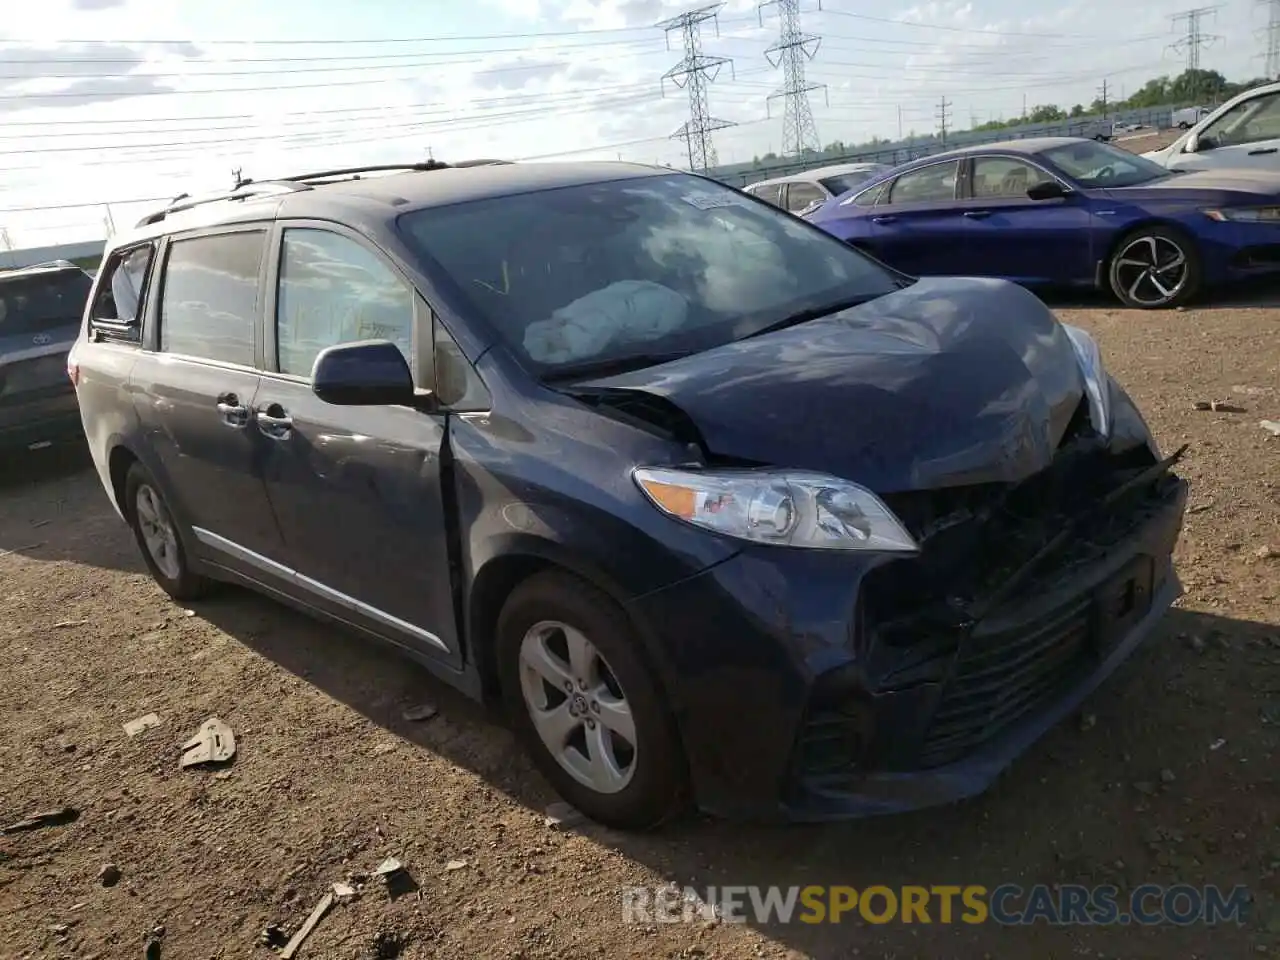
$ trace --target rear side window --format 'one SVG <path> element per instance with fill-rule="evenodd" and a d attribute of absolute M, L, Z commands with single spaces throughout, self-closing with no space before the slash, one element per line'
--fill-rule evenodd
<path fill-rule="evenodd" d="M 12 335 L 33 335 L 61 327 L 78 326 L 87 302 L 92 284 L 90 277 L 80 269 L 66 269 L 6 279 L 0 274 L 0 338 Z"/>
<path fill-rule="evenodd" d="M 898 204 L 920 202 L 943 202 L 955 199 L 959 167 L 959 161 L 953 161 L 936 163 L 903 173 L 893 182 L 888 199 L 891 204 Z"/>
<path fill-rule="evenodd" d="M 775 206 L 781 206 L 780 194 L 783 184 L 771 184 L 773 185 L 754 186 L 747 189 L 755 196 Z"/>
<path fill-rule="evenodd" d="M 255 324 L 260 302 L 260 273 L 266 240 L 266 231 L 254 230 L 177 240 L 169 245 L 160 302 L 160 351 L 247 366 L 255 365 Z"/>
<path fill-rule="evenodd" d="M 413 369 L 414 291 L 371 250 L 346 236 L 318 229 L 296 228 L 283 233 L 277 312 L 277 335 L 279 372 L 309 378 L 317 353 L 331 345 L 383 338 L 397 344 Z"/>
<path fill-rule="evenodd" d="M 890 181 L 886 181 L 878 185 L 864 191 L 852 199 L 855 206 L 864 207 L 871 207 L 876 205 L 885 193 Z"/>
<path fill-rule="evenodd" d="M 825 195 L 820 188 L 810 183 L 797 181 L 789 184 L 787 196 L 787 208 L 790 212 L 797 213 L 802 211 L 814 202 L 826 199 Z"/>
<path fill-rule="evenodd" d="M 101 279 L 91 315 L 91 322 L 95 328 L 114 335 L 129 334 L 136 340 L 141 323 L 142 306 L 146 296 L 146 283 L 154 254 L 154 245 L 150 243 L 115 252 L 100 271 Z"/>

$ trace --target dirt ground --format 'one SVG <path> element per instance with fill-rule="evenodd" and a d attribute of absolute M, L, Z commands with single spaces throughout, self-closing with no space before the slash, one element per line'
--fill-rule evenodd
<path fill-rule="evenodd" d="M 1280 418 L 1280 308 L 1232 306 L 1146 314 L 1095 304 L 1058 310 L 1099 335 L 1108 365 L 1137 398 L 1166 451 L 1187 442 L 1192 504 L 1176 560 L 1187 592 L 1155 636 L 1088 702 L 1084 714 L 1050 733 L 984 797 L 940 810 L 828 827 L 745 827 L 696 819 L 656 835 L 628 836 L 596 827 L 549 828 L 542 813 L 555 798 L 500 725 L 392 654 L 234 589 L 189 611 L 169 603 L 144 573 L 130 538 L 81 458 L 33 456 L 7 467 L 0 492 L 0 817 L 6 825 L 34 811 L 70 805 L 80 813 L 73 823 L 0 837 L 0 956 L 28 958 L 140 958 L 153 929 L 163 958 L 271 957 L 260 939 L 269 923 L 294 932 L 334 882 L 372 871 L 386 856 L 399 857 L 419 889 L 392 901 L 376 883 L 325 917 L 298 955 L 304 958 L 852 957 L 865 958 L 1236 958 L 1280 955 L 1280 446 L 1258 423 Z M 1248 884 L 1256 901 L 1244 927 L 1081 928 L 889 925 L 626 924 L 621 916 L 622 887 L 682 884 L 769 884 L 1114 883 L 1124 891 L 1143 883 Z M 213 714 L 230 723 L 239 738 L 236 762 L 225 771 L 178 770 L 180 745 Z M 441 707 L 432 721 L 407 722 L 402 711 L 425 700 Z M 1194 401 L 1231 400 L 1245 413 L 1197 412 Z M 121 725 L 150 712 L 161 723 L 130 738 Z M 121 878 L 109 887 L 98 878 L 104 864 L 115 864 Z"/>

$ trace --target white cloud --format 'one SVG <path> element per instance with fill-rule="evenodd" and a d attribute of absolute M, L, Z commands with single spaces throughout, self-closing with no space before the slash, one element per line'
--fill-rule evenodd
<path fill-rule="evenodd" d="M 681 163 L 684 145 L 669 138 L 688 116 L 687 93 L 659 80 L 684 55 L 678 33 L 666 39 L 655 23 L 691 7 L 680 0 L 572 0 L 556 5 L 523 0 L 486 0 L 441 25 L 439 7 L 398 22 L 369 16 L 369 5 L 333 0 L 322 19 L 304 17 L 300 0 L 269 9 L 245 0 L 221 0 L 217 10 L 161 0 L 48 0 L 31 36 L 0 41 L 0 99 L 0 143 L 0 208 L 89 204 L 82 208 L 19 213 L 0 209 L 0 223 L 18 243 L 41 243 L 99 233 L 103 201 L 164 196 L 224 185 L 235 167 L 254 177 L 366 162 L 493 156 L 515 158 L 553 154 Z M 828 89 L 810 96 L 820 137 L 852 143 L 908 131 L 932 132 L 940 97 L 948 98 L 953 127 L 1017 112 L 1027 103 L 1088 103 L 1105 76 L 1115 97 L 1159 73 L 1180 73 L 1169 16 L 1183 0 L 1138 5 L 1137 0 L 1093 1 L 1032 14 L 1010 0 L 935 0 L 860 16 L 867 8 L 847 0 L 825 0 L 823 12 L 804 12 L 804 28 L 824 37 L 807 77 Z M 765 103 L 784 78 L 763 56 L 778 31 L 777 8 L 766 8 L 762 27 L 753 0 L 731 0 L 703 33 L 703 53 L 732 59 L 708 89 L 711 115 L 739 124 L 713 135 L 722 162 L 740 161 L 781 147 L 781 102 Z M 1204 64 L 1239 80 L 1251 73 L 1255 23 L 1225 17 L 1207 29 L 1223 38 L 1204 53 Z M 433 39 L 419 43 L 310 45 L 305 40 L 360 35 Z M 67 43 L 58 37 L 191 37 L 190 43 Z M 497 35 L 503 39 L 447 41 L 446 36 Z M 261 38 L 251 45 L 226 42 L 245 35 Z"/>

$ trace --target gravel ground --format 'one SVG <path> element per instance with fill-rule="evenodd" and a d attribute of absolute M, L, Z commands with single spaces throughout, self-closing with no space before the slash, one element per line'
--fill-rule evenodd
<path fill-rule="evenodd" d="M 1177 559 L 1188 592 L 1152 639 L 1088 702 L 1084 714 L 1049 734 L 983 798 L 930 812 L 821 828 L 759 828 L 693 820 L 656 835 L 628 836 L 595 827 L 549 828 L 542 813 L 554 798 L 499 724 L 393 655 L 245 592 L 231 591 L 188 612 L 169 603 L 146 576 L 129 537 L 80 457 L 33 457 L 7 467 L 0 496 L 0 821 L 66 805 L 80 811 L 75 822 L 0 838 L 0 956 L 138 958 L 158 925 L 156 955 L 172 958 L 270 957 L 260 938 L 268 924 L 295 931 L 333 882 L 372 871 L 386 856 L 399 857 L 419 889 L 393 901 L 375 884 L 325 917 L 298 955 L 305 958 L 545 957 L 1224 958 L 1280 953 L 1280 445 L 1258 423 L 1280 417 L 1280 311 L 1244 300 L 1232 306 L 1148 314 L 1095 305 L 1058 307 L 1061 316 L 1099 334 L 1109 366 L 1137 398 L 1166 451 L 1187 442 L 1192 501 Z M 665 883 L 694 884 L 1116 883 L 1248 884 L 1256 898 L 1244 927 L 1075 928 L 912 925 L 624 924 L 620 888 Z M 212 714 L 230 723 L 240 741 L 236 762 L 223 772 L 177 769 L 181 744 Z M 425 700 L 440 706 L 435 719 L 408 723 L 402 711 Z M 121 724 L 150 712 L 160 724 L 130 738 Z M 1193 403 L 1229 399 L 1245 413 L 1196 411 Z M 111 886 L 98 877 L 105 863 L 120 871 Z"/>

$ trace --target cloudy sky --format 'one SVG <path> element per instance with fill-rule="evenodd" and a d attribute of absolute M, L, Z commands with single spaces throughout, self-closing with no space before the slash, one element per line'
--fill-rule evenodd
<path fill-rule="evenodd" d="M 236 167 L 257 178 L 355 164 L 436 158 L 618 158 L 680 165 L 684 146 L 668 137 L 688 116 L 687 94 L 660 79 L 682 56 L 680 35 L 667 39 L 655 25 L 698 4 L 655 0 L 275 0 L 39 0 L 40 17 L 6 17 L 0 48 L 0 243 L 28 246 L 102 237 L 108 211 L 118 224 L 133 221 L 158 198 L 224 186 Z M 1188 0 L 1084 0 L 1057 8 L 1008 0 L 931 0 L 922 4 L 801 0 L 804 30 L 823 37 L 807 76 L 826 87 L 810 95 L 823 142 L 934 131 L 939 98 L 949 99 L 952 127 L 1020 113 L 1024 104 L 1090 102 L 1105 77 L 1114 94 L 1130 93 L 1153 75 L 1178 73 L 1184 64 L 1171 15 L 1192 5 Z M 721 162 L 746 160 L 781 147 L 780 103 L 766 100 L 782 79 L 764 55 L 778 31 L 777 6 L 767 7 L 761 27 L 754 0 L 727 0 L 716 28 L 703 27 L 704 53 L 731 59 L 709 88 L 712 115 L 737 125 L 714 136 Z M 1227 0 L 1203 26 L 1218 39 L 1202 52 L 1202 63 L 1238 80 L 1260 73 L 1264 9 L 1252 0 Z"/>

